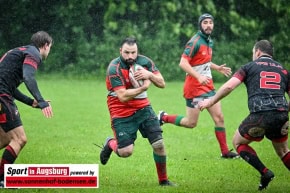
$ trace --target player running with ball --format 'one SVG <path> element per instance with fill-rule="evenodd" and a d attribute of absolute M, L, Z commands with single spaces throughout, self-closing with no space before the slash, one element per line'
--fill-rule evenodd
<path fill-rule="evenodd" d="M 100 154 L 100 160 L 103 165 L 107 164 L 112 152 L 116 153 L 117 156 L 125 158 L 131 156 L 133 152 L 134 143 L 137 138 L 137 131 L 139 130 L 143 137 L 147 138 L 153 149 L 153 156 L 157 171 L 159 183 L 162 186 L 170 186 L 175 185 L 168 180 L 166 168 L 166 154 L 162 135 L 162 131 L 157 117 L 151 106 L 147 96 L 146 90 L 148 89 L 151 82 L 157 87 L 161 88 L 165 88 L 165 82 L 163 77 L 152 60 L 145 56 L 138 54 L 138 46 L 135 38 L 125 38 L 121 44 L 119 57 L 112 60 L 108 67 L 107 72 L 106 83 L 108 91 L 107 102 L 111 120 L 111 126 L 114 134 L 114 138 L 107 138 L 106 142 Z M 143 68 L 135 72 L 135 80 L 144 80 L 144 84 L 140 87 L 134 89 L 129 77 L 129 68 L 135 64 L 140 64 Z"/>

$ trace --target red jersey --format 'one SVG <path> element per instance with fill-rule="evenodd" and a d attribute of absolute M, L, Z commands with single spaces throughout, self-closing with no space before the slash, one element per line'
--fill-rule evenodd
<path fill-rule="evenodd" d="M 131 100 L 127 102 L 121 102 L 117 96 L 115 91 L 122 88 L 129 89 L 134 87 L 130 82 L 129 77 L 129 70 L 130 66 L 129 66 L 123 61 L 121 57 L 118 57 L 110 62 L 107 70 L 106 81 L 107 90 L 108 90 L 107 102 L 111 118 L 115 118 L 126 117 L 130 116 L 138 110 L 150 105 L 150 102 L 147 97 L 147 92 L 143 92 Z M 135 63 L 140 65 L 144 68 L 154 73 L 159 73 L 159 71 L 152 60 L 147 57 L 142 55 L 138 55 Z"/>
<path fill-rule="evenodd" d="M 187 43 L 183 52 L 182 57 L 187 60 L 194 70 L 201 74 L 211 78 L 210 82 L 208 84 L 204 85 L 200 84 L 197 79 L 189 75 L 186 75 L 183 92 L 184 90 L 184 98 L 189 99 L 195 98 L 195 97 L 207 94 L 215 89 L 213 84 L 211 72 L 210 67 L 212 56 L 212 51 L 213 43 L 209 36 L 207 36 L 201 32 L 200 31 L 190 39 Z"/>

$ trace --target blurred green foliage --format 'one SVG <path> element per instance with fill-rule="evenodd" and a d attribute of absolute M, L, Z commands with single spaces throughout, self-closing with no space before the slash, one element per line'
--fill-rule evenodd
<path fill-rule="evenodd" d="M 290 69 L 289 58 L 290 43 L 289 38 L 290 34 L 289 25 L 290 5 L 288 0 L 270 1 L 259 0 L 255 1 L 249 0 L 240 1 L 230 0 L 210 0 L 206 1 L 200 0 L 175 0 L 165 1 L 153 0 L 149 1 L 113 0 L 102 1 L 94 0 L 40 0 L 36 1 L 28 0 L 22 0 L 8 1 L 0 0 L 0 56 L 9 49 L 29 43 L 32 33 L 41 30 L 49 32 L 53 37 L 55 42 L 47 61 L 41 68 L 42 72 L 49 73 L 59 72 L 85 76 L 86 74 L 105 76 L 106 67 L 111 60 L 119 55 L 119 45 L 122 39 L 127 36 L 135 36 L 138 40 L 140 53 L 148 56 L 153 59 L 163 74 L 166 80 L 178 80 L 183 79 L 184 73 L 178 66 L 179 60 L 185 44 L 197 31 L 197 20 L 201 14 L 207 12 L 212 14 L 215 18 L 215 28 L 212 36 L 214 40 L 214 49 L 213 62 L 220 64 L 225 63 L 235 71 L 240 66 L 252 59 L 251 51 L 254 43 L 257 39 L 269 39 L 275 45 L 275 58 Z M 217 82 L 225 77 L 216 76 Z"/>

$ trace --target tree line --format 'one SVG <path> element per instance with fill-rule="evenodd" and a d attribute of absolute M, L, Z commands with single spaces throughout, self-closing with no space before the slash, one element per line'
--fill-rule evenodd
<path fill-rule="evenodd" d="M 23 45 L 28 44 L 32 33 L 41 30 L 47 31 L 55 39 L 50 55 L 41 68 L 42 72 L 49 73 L 61 72 L 83 76 L 90 74 L 98 76 L 104 76 L 108 64 L 111 60 L 119 55 L 119 48 L 121 40 L 127 36 L 137 37 L 140 53 L 152 58 L 163 74 L 166 80 L 182 80 L 185 74 L 177 67 L 185 44 L 198 30 L 197 20 L 201 14 L 206 12 L 212 14 L 215 19 L 215 26 L 213 36 L 214 44 L 213 61 L 218 64 L 225 63 L 235 71 L 239 67 L 252 59 L 252 47 L 257 39 L 267 39 L 273 42 L 275 49 L 275 58 L 290 69 L 289 59 L 288 55 L 290 48 L 289 38 L 290 34 L 289 26 L 290 4 L 287 0 L 273 1 L 259 0 L 255 1 L 249 0 L 238 1 L 230 0 L 171 0 L 167 1 L 155 0 L 132 0 L 65 0 L 61 1 L 55 0 L 22 0 L 8 1 L 0 0 L 0 56 L 8 49 Z"/>

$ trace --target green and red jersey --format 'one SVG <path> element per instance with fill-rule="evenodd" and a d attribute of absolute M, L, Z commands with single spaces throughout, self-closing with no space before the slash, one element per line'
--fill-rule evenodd
<path fill-rule="evenodd" d="M 199 31 L 188 41 L 185 47 L 184 51 L 182 55 L 182 58 L 186 59 L 194 70 L 198 72 L 198 73 L 208 77 L 212 79 L 211 80 L 208 84 L 204 85 L 200 84 L 197 79 L 189 75 L 186 75 L 184 86 L 184 98 L 189 99 L 196 98 L 194 97 L 205 95 L 210 92 L 214 90 L 214 87 L 210 68 L 212 57 L 212 51 L 213 43 L 210 37 L 204 34 L 200 31 Z"/>
<path fill-rule="evenodd" d="M 134 88 L 129 79 L 129 70 L 130 66 L 128 66 L 120 56 L 111 61 L 107 69 L 106 82 L 107 89 L 108 91 L 107 102 L 111 118 L 119 118 L 126 117 L 130 116 L 138 110 L 150 105 L 150 101 L 148 100 L 146 92 L 142 93 L 131 100 L 127 102 L 121 102 L 117 96 L 115 91 L 122 88 L 128 89 L 132 89 Z M 155 74 L 160 73 L 158 69 L 150 58 L 142 55 L 138 55 L 135 63 L 140 65 L 147 70 Z"/>

